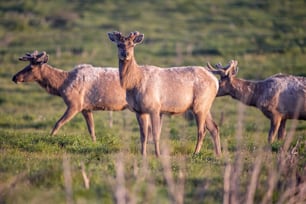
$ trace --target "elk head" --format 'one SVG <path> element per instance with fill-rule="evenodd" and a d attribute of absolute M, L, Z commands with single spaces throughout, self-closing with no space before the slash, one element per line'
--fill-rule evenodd
<path fill-rule="evenodd" d="M 42 65 L 48 62 L 48 56 L 45 51 L 44 51 L 40 53 L 39 54 L 37 50 L 32 53 L 27 53 L 23 56 L 18 59 L 21 61 L 28 61 L 31 63 L 30 64 L 20 71 L 14 75 L 12 79 L 15 83 L 22 82 L 30 82 L 35 81 L 40 78 L 41 74 L 40 75 L 41 71 L 40 70 Z"/>
<path fill-rule="evenodd" d="M 235 60 L 231 60 L 228 65 L 227 65 L 224 67 L 219 63 L 214 66 L 217 68 L 215 68 L 209 63 L 207 63 L 207 69 L 213 73 L 219 75 L 220 77 L 219 84 L 219 88 L 217 96 L 221 96 L 228 95 L 231 91 L 232 84 L 233 80 L 238 72 L 238 66 L 237 68 L 238 63 L 239 62 Z"/>
<path fill-rule="evenodd" d="M 135 45 L 140 43 L 142 42 L 144 38 L 144 34 L 140 34 L 139 32 L 135 31 L 136 32 L 131 32 L 127 37 L 123 36 L 120 32 L 115 31 L 113 32 L 108 33 L 109 39 L 113 42 L 117 44 L 118 50 L 118 55 L 119 59 L 123 61 L 132 59 L 134 55 L 134 49 Z"/>

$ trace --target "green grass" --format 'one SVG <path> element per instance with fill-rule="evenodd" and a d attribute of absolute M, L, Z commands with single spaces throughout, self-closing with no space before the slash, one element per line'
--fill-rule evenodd
<path fill-rule="evenodd" d="M 217 98 L 211 111 L 220 128 L 223 156 L 219 158 L 214 157 L 212 141 L 208 133 L 199 155 L 192 155 L 196 142 L 196 123 L 192 120 L 185 120 L 183 116 L 164 117 L 161 139 L 162 158 L 155 158 L 152 139 L 148 145 L 148 155 L 145 160 L 140 154 L 140 142 L 137 122 L 134 114 L 128 111 L 113 113 L 114 123 L 112 129 L 108 125 L 108 112 L 94 112 L 97 140 L 96 144 L 92 143 L 83 118 L 80 114 L 59 130 L 57 136 L 51 137 L 49 134 L 54 124 L 64 112 L 66 108 L 61 98 L 49 95 L 36 84 L 14 84 L 11 80 L 12 75 L 28 64 L 18 61 L 18 57 L 34 50 L 47 51 L 50 64 L 61 69 L 68 70 L 81 63 L 90 63 L 96 66 L 118 66 L 116 47 L 107 39 L 107 32 L 117 30 L 125 34 L 137 30 L 145 34 L 144 42 L 134 49 L 138 64 L 151 64 L 163 67 L 187 65 L 204 65 L 208 62 L 225 64 L 233 58 L 239 61 L 239 77 L 250 79 L 261 79 L 280 72 L 305 76 L 306 5 L 304 1 L 256 1 L 218 0 L 213 2 L 177 0 L 157 0 L 153 2 L 139 1 L 77 1 L 71 2 L 59 0 L 47 2 L 30 0 L 25 2 L 14 0 L 0 3 L 0 181 L 0 203 L 67 203 L 71 200 L 77 203 L 116 203 L 122 196 L 118 195 L 120 188 L 127 193 L 125 199 L 132 203 L 164 203 L 177 202 L 182 197 L 185 203 L 222 203 L 226 194 L 224 190 L 226 170 L 230 167 L 236 170 L 231 172 L 230 183 L 236 183 L 232 196 L 238 198 L 239 204 L 246 201 L 250 179 L 258 162 L 256 158 L 262 159 L 253 203 L 261 203 L 270 188 L 269 182 L 274 174 L 276 181 L 269 203 L 288 203 L 290 198 L 284 197 L 289 189 L 294 189 L 294 184 L 305 184 L 306 177 L 305 173 L 306 155 L 305 149 L 306 125 L 304 121 L 299 121 L 295 129 L 289 150 L 283 152 L 284 142 L 278 142 L 268 145 L 267 140 L 269 121 L 259 110 L 241 105 L 229 97 Z M 82 164 L 90 180 L 90 189 L 85 188 L 82 175 Z M 289 122 L 286 127 L 289 135 L 294 122 Z M 286 160 L 285 167 L 281 165 L 281 159 Z M 243 122 L 240 131 L 238 121 Z M 177 194 L 173 196 L 173 188 Z"/>

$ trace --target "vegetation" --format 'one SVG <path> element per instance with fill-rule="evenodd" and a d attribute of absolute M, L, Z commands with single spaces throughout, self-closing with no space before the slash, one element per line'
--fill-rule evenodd
<path fill-rule="evenodd" d="M 72 69 L 76 64 L 89 63 L 98 66 L 118 66 L 116 49 L 107 38 L 107 32 L 117 30 L 125 34 L 137 30 L 145 34 L 144 43 L 135 49 L 138 64 L 149 64 L 167 67 L 179 65 L 205 65 L 208 61 L 212 63 L 221 62 L 225 64 L 231 59 L 239 60 L 240 70 L 238 76 L 250 79 L 262 79 L 278 72 L 305 76 L 306 4 L 303 0 L 289 1 L 260 1 L 218 0 L 211 2 L 178 0 L 134 1 L 76 1 L 70 2 L 61 0 L 45 2 L 33 0 L 23 1 L 14 0 L 0 3 L 0 82 L 0 203 L 118 203 L 125 201 L 132 203 L 221 203 L 230 200 L 236 203 L 245 203 L 251 201 L 255 203 L 295 203 L 304 201 L 306 176 L 306 123 L 302 121 L 293 121 L 287 125 L 287 140 L 269 145 L 267 141 L 269 123 L 259 110 L 245 106 L 228 97 L 216 98 L 212 111 L 220 127 L 223 156 L 217 159 L 213 153 L 213 146 L 208 133 L 200 154 L 193 157 L 192 153 L 196 142 L 196 125 L 194 120 L 187 120 L 180 116 L 164 117 L 161 139 L 162 158 L 155 158 L 153 143 L 149 142 L 148 157 L 143 159 L 140 153 L 140 142 L 137 122 L 134 114 L 128 111 L 113 113 L 113 128 L 108 127 L 108 112 L 95 112 L 97 142 L 93 144 L 87 131 L 85 122 L 80 114 L 62 128 L 56 137 L 49 136 L 52 126 L 66 109 L 61 98 L 49 95 L 36 84 L 13 84 L 10 78 L 27 64 L 18 61 L 18 57 L 37 49 L 49 53 L 49 61 L 51 65 L 67 70 Z M 84 185 L 88 176 L 89 186 Z"/>

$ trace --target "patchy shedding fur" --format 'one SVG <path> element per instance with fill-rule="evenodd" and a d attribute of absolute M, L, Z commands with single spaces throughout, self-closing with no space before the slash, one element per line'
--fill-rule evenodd
<path fill-rule="evenodd" d="M 119 76 L 118 69 L 114 68 L 107 68 L 93 67 L 92 65 L 86 64 L 77 65 L 72 71 L 67 72 L 53 67 L 47 64 L 48 56 L 45 52 L 38 54 L 37 50 L 34 53 L 25 55 L 19 59 L 23 61 L 30 61 L 30 64 L 14 75 L 12 80 L 16 83 L 21 82 L 36 82 L 48 92 L 48 93 L 62 97 L 67 106 L 67 109 L 63 116 L 57 121 L 51 133 L 53 136 L 59 129 L 59 128 L 72 119 L 77 113 L 82 112 L 87 124 L 87 126 L 93 140 L 94 142 L 96 140 L 92 110 L 101 110 L 120 111 L 128 107 L 126 100 L 125 90 L 121 88 L 119 81 Z"/>
<path fill-rule="evenodd" d="M 271 120 L 271 125 L 268 138 L 269 142 L 273 142 L 277 134 L 279 139 L 281 139 L 286 135 L 285 127 L 287 119 L 293 119 L 306 120 L 306 78 L 302 77 L 282 74 L 276 74 L 264 80 L 254 81 L 247 80 L 236 78 L 238 70 L 237 66 L 238 62 L 233 60 L 225 67 L 223 67 L 219 64 L 215 70 L 209 63 L 207 68 L 214 73 L 221 76 L 219 92 L 217 96 L 229 95 L 247 105 L 256 107 L 262 111 L 265 116 Z"/>
<path fill-rule="evenodd" d="M 118 50 L 120 83 L 126 91 L 128 104 L 138 115 L 149 115 L 151 120 L 156 155 L 160 156 L 159 142 L 161 127 L 161 118 L 162 114 L 177 114 L 182 113 L 188 110 L 192 110 L 196 118 L 198 126 L 198 135 L 197 144 L 195 149 L 195 153 L 199 153 L 205 134 L 205 127 L 210 131 L 214 142 L 216 155 L 221 155 L 221 150 L 219 132 L 218 128 L 211 116 L 210 109 L 218 91 L 218 82 L 216 78 L 203 67 L 193 66 L 183 67 L 163 68 L 147 65 L 139 66 L 136 61 L 134 55 L 134 48 L 136 44 L 142 42 L 144 35 L 137 32 L 132 32 L 129 36 L 125 37 L 118 32 L 107 33 L 111 41 L 117 44 Z M 141 131 L 142 145 L 142 154 L 146 155 L 146 143 L 147 139 Z M 141 123 L 139 123 L 141 129 Z"/>

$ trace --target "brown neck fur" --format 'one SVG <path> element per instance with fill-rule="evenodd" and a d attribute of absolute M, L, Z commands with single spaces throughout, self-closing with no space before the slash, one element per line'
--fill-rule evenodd
<path fill-rule="evenodd" d="M 59 88 L 60 90 L 60 88 L 63 84 L 66 78 L 67 78 L 68 72 L 58 69 L 54 68 L 51 66 L 47 64 L 43 64 L 41 68 L 41 78 L 39 79 L 37 79 L 38 84 L 42 87 L 49 93 L 51 94 L 60 96 Z"/>
<path fill-rule="evenodd" d="M 242 102 L 247 105 L 254 106 L 256 106 L 258 95 L 256 92 L 256 82 L 235 78 L 233 78 L 231 83 L 230 94 L 232 97 Z"/>
<path fill-rule="evenodd" d="M 119 66 L 120 82 L 122 87 L 127 90 L 132 89 L 137 86 L 142 77 L 141 70 L 137 64 L 136 59 L 135 61 L 134 57 L 130 60 L 120 60 L 119 58 Z"/>

